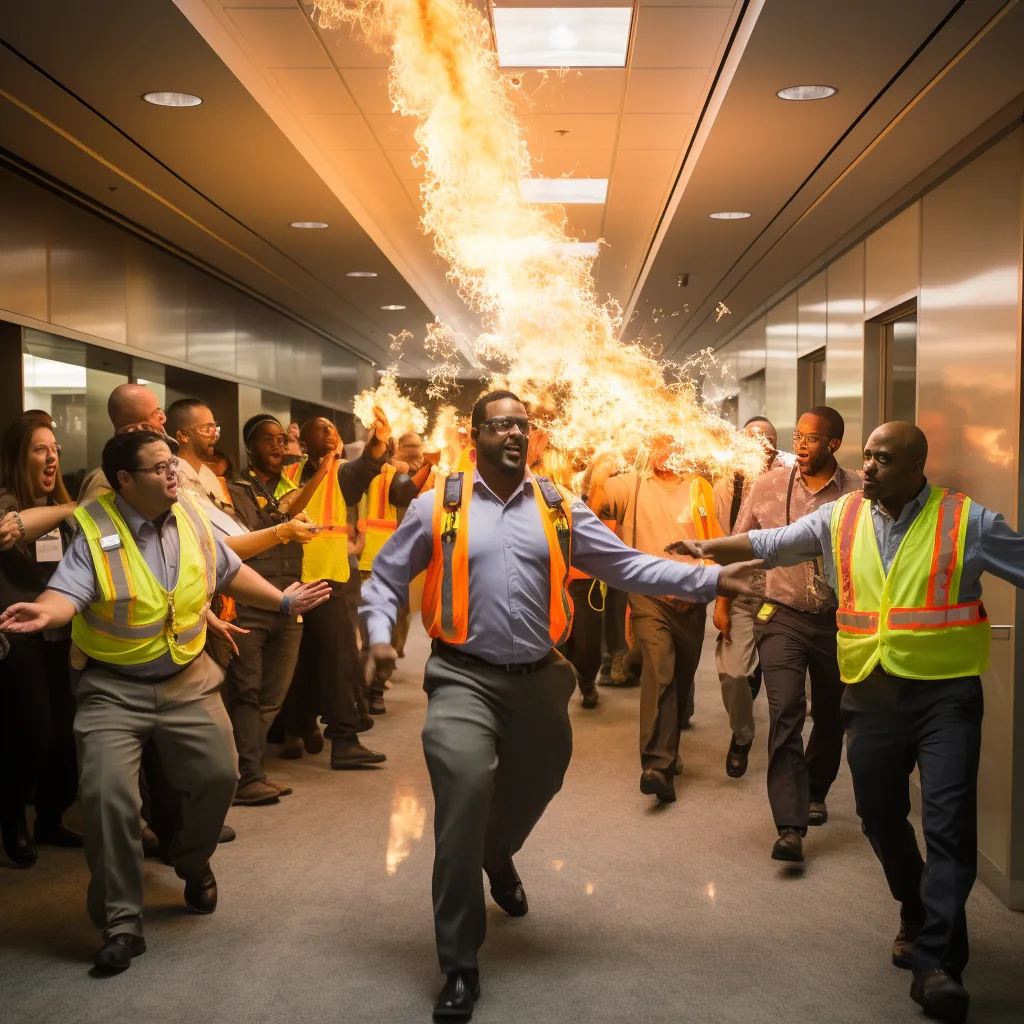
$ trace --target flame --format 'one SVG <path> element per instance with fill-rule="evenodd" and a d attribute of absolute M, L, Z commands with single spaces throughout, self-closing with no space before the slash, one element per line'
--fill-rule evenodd
<path fill-rule="evenodd" d="M 395 367 L 391 367 L 382 374 L 380 385 L 375 389 L 364 390 L 353 401 L 353 414 L 368 428 L 374 423 L 373 408 L 380 407 L 385 413 L 391 426 L 392 436 L 397 438 L 408 432 L 424 433 L 427 423 L 427 413 L 399 391 Z"/>
<path fill-rule="evenodd" d="M 411 842 L 422 839 L 426 818 L 426 809 L 413 793 L 396 792 L 393 797 L 386 853 L 386 871 L 388 875 L 395 875 L 399 865 L 408 858 L 411 851 Z"/>
<path fill-rule="evenodd" d="M 698 383 L 688 375 L 693 366 L 663 363 L 642 347 L 617 341 L 623 318 L 616 302 L 600 302 L 591 273 L 594 257 L 569 250 L 564 209 L 527 203 L 520 197 L 519 182 L 531 175 L 530 156 L 515 111 L 517 89 L 499 69 L 487 21 L 469 0 L 313 0 L 322 28 L 356 27 L 371 43 L 391 49 L 390 94 L 394 110 L 416 120 L 417 163 L 423 167 L 421 226 L 448 267 L 448 277 L 468 306 L 479 313 L 483 331 L 473 344 L 477 359 L 497 366 L 490 383 L 556 410 L 546 427 L 551 446 L 577 460 L 611 444 L 620 451 L 646 456 L 652 443 L 674 442 L 667 468 L 716 475 L 739 468 L 755 474 L 763 463 L 763 448 L 716 416 L 701 399 Z M 431 325 L 426 344 L 442 361 L 432 386 L 440 394 L 454 381 L 454 336 L 444 325 Z"/>

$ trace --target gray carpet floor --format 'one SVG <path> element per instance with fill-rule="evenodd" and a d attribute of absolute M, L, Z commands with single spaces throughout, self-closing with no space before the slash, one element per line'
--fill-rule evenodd
<path fill-rule="evenodd" d="M 846 762 L 829 800 L 830 822 L 808 836 L 804 870 L 787 869 L 768 859 L 774 836 L 765 790 L 767 710 L 763 694 L 757 702 L 758 735 L 746 777 L 731 781 L 723 770 L 729 732 L 714 673 L 710 632 L 700 673 L 694 726 L 684 737 L 678 803 L 661 809 L 638 792 L 637 690 L 602 690 L 601 706 L 592 712 L 574 706 L 575 753 L 566 784 L 516 861 L 532 904 L 528 917 L 514 920 L 489 907 L 489 934 L 481 959 L 483 995 L 474 1020 L 486 1022 L 785 1022 L 844 1024 L 922 1020 L 908 996 L 910 977 L 888 962 L 899 913 L 857 823 Z M 418 737 L 427 702 L 419 686 L 427 641 L 416 625 L 388 699 L 388 712 L 365 739 L 389 757 L 379 771 L 331 772 L 326 753 L 296 762 L 270 760 L 271 775 L 296 787 L 278 806 L 231 810 L 238 841 L 220 847 L 214 863 L 221 895 L 216 915 L 201 918 L 184 911 L 180 884 L 169 867 L 147 861 L 146 953 L 123 975 L 100 979 L 88 970 L 98 940 L 84 912 L 87 871 L 81 852 L 46 849 L 28 872 L 0 866 L 0 1019 L 4 1024 L 143 1021 L 164 1024 L 291 1024 L 295 1022 L 426 1022 L 438 985 L 430 909 L 431 797 Z M 971 1021 L 1024 1023 L 1024 915 L 1008 911 L 979 883 L 969 903 L 972 958 L 965 980 L 973 995 Z"/>

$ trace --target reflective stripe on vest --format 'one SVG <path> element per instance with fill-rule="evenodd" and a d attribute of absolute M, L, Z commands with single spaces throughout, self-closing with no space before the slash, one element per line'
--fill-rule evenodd
<path fill-rule="evenodd" d="M 469 620 L 469 517 L 472 495 L 472 478 L 461 473 L 439 475 L 435 492 L 433 523 L 433 555 L 426 571 L 421 618 L 429 635 L 455 645 L 467 642 Z M 549 605 L 550 613 L 549 634 L 553 647 L 565 642 L 572 628 L 573 608 L 568 588 L 572 543 L 572 520 L 566 504 L 570 499 L 545 478 L 535 477 L 533 490 L 549 551 L 550 591 Z"/>
<path fill-rule="evenodd" d="M 284 466 L 282 470 L 282 477 L 297 486 L 300 484 L 302 471 L 308 460 L 308 456 L 303 455 L 298 462 Z M 279 497 L 276 493 L 274 497 Z"/>
<path fill-rule="evenodd" d="M 836 502 L 831 523 L 840 605 L 837 614 L 839 664 L 845 682 L 857 682 L 866 677 L 878 663 L 890 674 L 909 678 L 936 679 L 979 674 L 987 667 L 991 631 L 983 603 L 958 601 L 970 503 L 964 495 L 933 487 L 924 508 L 906 531 L 887 575 L 882 564 L 868 502 L 861 493 L 848 495 Z"/>
<path fill-rule="evenodd" d="M 182 493 L 172 509 L 179 536 L 179 572 L 172 591 L 164 590 L 148 567 L 115 503 L 113 494 L 107 494 L 80 507 L 75 513 L 87 538 L 101 598 L 74 617 L 72 635 L 80 648 L 96 660 L 116 664 L 143 664 L 169 654 L 177 664 L 187 664 L 202 650 L 206 629 L 206 614 L 216 581 L 216 549 L 211 527 L 190 495 Z"/>
<path fill-rule="evenodd" d="M 303 548 L 302 577 L 304 583 L 323 579 L 341 583 L 347 582 L 350 576 L 348 549 L 349 536 L 347 510 L 341 490 L 336 466 L 318 485 L 305 510 L 316 525 L 322 527 Z"/>
<path fill-rule="evenodd" d="M 397 528 L 398 524 L 398 515 L 397 508 L 389 503 L 390 487 L 397 473 L 396 469 L 390 464 L 385 464 L 378 476 L 374 478 L 360 503 L 361 510 L 364 514 L 360 519 L 361 528 L 366 534 L 363 551 L 360 556 L 359 563 L 360 571 L 372 571 L 373 559 Z"/>

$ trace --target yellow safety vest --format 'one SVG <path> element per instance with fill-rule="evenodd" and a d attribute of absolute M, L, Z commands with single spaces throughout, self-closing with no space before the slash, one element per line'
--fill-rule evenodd
<path fill-rule="evenodd" d="M 303 455 L 298 462 L 287 465 L 282 468 L 282 481 L 286 480 L 296 486 L 300 484 L 301 473 L 305 465 L 308 460 L 308 456 Z M 276 492 L 274 497 L 281 497 Z"/>
<path fill-rule="evenodd" d="M 206 614 L 216 586 L 216 546 L 210 524 L 190 494 L 181 491 L 172 509 L 177 525 L 180 546 L 178 578 L 170 593 L 157 580 L 143 558 L 125 521 L 116 507 L 113 493 L 107 493 L 77 509 L 75 515 L 87 539 L 100 591 L 100 599 L 73 617 L 72 639 L 83 652 L 98 661 L 116 665 L 139 665 L 154 661 L 169 653 L 175 664 L 186 665 L 204 650 L 207 623 Z"/>
<path fill-rule="evenodd" d="M 887 575 L 880 556 L 868 502 L 861 492 L 848 494 L 835 503 L 831 521 L 832 545 L 838 579 L 838 660 L 842 681 L 855 684 L 866 678 L 879 663 L 888 674 L 913 679 L 939 679 L 979 675 L 988 667 L 991 627 L 982 602 L 959 603 L 959 595 L 970 501 L 966 496 L 933 486 L 926 505 L 905 534 Z"/>
<path fill-rule="evenodd" d="M 365 534 L 364 548 L 359 560 L 360 571 L 370 571 L 376 555 L 398 527 L 398 509 L 388 501 L 390 494 L 390 486 L 397 472 L 391 464 L 385 464 L 379 475 L 372 480 L 367 492 L 360 501 L 359 527 Z"/>
<path fill-rule="evenodd" d="M 347 582 L 350 576 L 348 549 L 349 535 L 346 506 L 341 490 L 336 466 L 318 485 L 305 511 L 317 526 L 322 527 L 303 548 L 302 582 L 309 582 L 323 579 L 341 583 Z"/>
<path fill-rule="evenodd" d="M 465 644 L 468 635 L 469 613 L 469 513 L 472 495 L 473 477 L 469 474 L 455 473 L 438 477 L 432 522 L 433 554 L 427 569 L 423 595 L 422 618 L 428 635 L 454 645 Z M 546 477 L 533 477 L 533 491 L 549 549 L 550 611 L 549 634 L 553 647 L 564 643 L 572 630 L 573 604 L 568 590 L 572 537 L 571 497 L 563 493 Z"/>

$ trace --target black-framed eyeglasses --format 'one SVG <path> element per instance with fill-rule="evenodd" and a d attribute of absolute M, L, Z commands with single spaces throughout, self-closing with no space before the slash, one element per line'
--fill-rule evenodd
<path fill-rule="evenodd" d="M 171 459 L 159 462 L 150 467 L 137 467 L 130 470 L 131 473 L 142 472 L 157 475 L 171 476 L 176 474 L 178 469 L 179 461 L 178 457 L 172 457 Z"/>
<path fill-rule="evenodd" d="M 479 426 L 489 428 L 499 435 L 506 435 L 511 433 L 514 428 L 518 427 L 520 433 L 525 436 L 530 435 L 531 426 L 528 417 L 506 416 L 496 416 L 482 421 Z"/>

